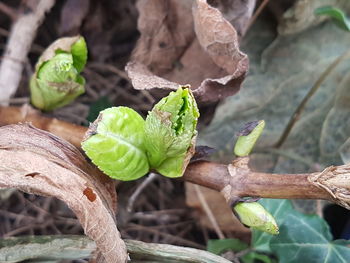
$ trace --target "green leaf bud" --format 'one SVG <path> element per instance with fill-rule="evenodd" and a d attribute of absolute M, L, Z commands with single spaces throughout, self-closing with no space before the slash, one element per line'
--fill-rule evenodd
<path fill-rule="evenodd" d="M 80 36 L 68 37 L 58 39 L 47 48 L 39 59 L 35 68 L 35 72 L 31 78 L 30 82 L 31 102 L 35 107 L 45 111 L 49 111 L 66 105 L 71 102 L 85 91 L 84 88 L 85 80 L 80 74 L 86 64 L 87 58 L 87 48 L 84 38 Z"/>
<path fill-rule="evenodd" d="M 135 111 L 127 107 L 113 107 L 101 111 L 97 119 L 90 126 L 82 143 L 82 148 L 95 165 L 107 175 L 113 178 L 125 181 L 138 179 L 146 174 L 149 170 L 149 166 L 144 144 L 145 138 L 144 130 L 145 122 L 143 118 Z"/>
<path fill-rule="evenodd" d="M 260 120 L 262 121 L 258 121 L 247 123 L 240 133 L 238 134 L 239 136 L 235 145 L 234 151 L 235 155 L 242 157 L 247 156 L 249 155 L 253 148 L 256 142 L 260 136 L 265 126 L 265 120 Z"/>
<path fill-rule="evenodd" d="M 145 143 L 147 154 L 151 168 L 155 169 L 162 175 L 173 178 L 182 176 L 194 152 L 195 140 L 197 134 L 196 127 L 199 114 L 197 105 L 192 93 L 189 88 L 181 87 L 176 91 L 171 93 L 157 103 L 149 113 L 146 119 L 145 128 Z"/>
<path fill-rule="evenodd" d="M 240 221 L 245 225 L 252 228 L 263 231 L 270 234 L 277 235 L 279 232 L 278 226 L 275 220 L 271 214 L 260 204 L 256 202 L 241 202 L 233 207 L 235 213 Z"/>

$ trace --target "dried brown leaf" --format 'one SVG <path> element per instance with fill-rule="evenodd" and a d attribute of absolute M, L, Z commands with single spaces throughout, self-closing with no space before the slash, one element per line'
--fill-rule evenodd
<path fill-rule="evenodd" d="M 207 4 L 206 0 L 198 0 L 193 10 L 194 22 L 194 26 L 197 38 L 202 47 L 215 63 L 221 68 L 225 69 L 228 73 L 233 75 L 235 74 L 240 75 L 246 71 L 248 62 L 246 54 L 245 54 L 239 50 L 237 31 L 232 26 L 222 15 L 218 9 L 214 8 Z"/>
<path fill-rule="evenodd" d="M 95 241 L 100 253 L 99 262 L 126 262 L 127 258 L 126 248 L 117 229 L 115 219 L 116 194 L 113 181 L 99 172 L 96 168 L 87 163 L 82 154 L 73 146 L 67 142 L 49 133 L 26 124 L 4 126 L 0 128 L 0 188 L 15 188 L 28 193 L 55 197 L 65 202 L 76 215 L 83 227 L 86 234 Z"/>
<path fill-rule="evenodd" d="M 129 62 L 126 66 L 125 70 L 128 72 L 128 75 L 132 82 L 133 86 L 137 89 L 146 89 L 144 90 L 153 89 L 176 90 L 180 85 L 180 84 L 166 80 L 166 79 L 159 77 L 155 75 L 143 64 L 139 62 Z"/>
<path fill-rule="evenodd" d="M 192 2 L 187 0 L 138 0 L 137 5 L 140 14 L 138 20 L 138 28 L 141 34 L 134 51 L 132 60 L 140 62 L 148 66 L 151 71 L 155 74 L 160 75 L 172 70 L 174 61 L 178 60 L 181 55 L 191 43 L 194 37 L 193 20 L 191 12 L 191 8 Z"/>
<path fill-rule="evenodd" d="M 248 26 L 256 4 L 256 0 L 243 0 L 245 1 L 239 0 L 212 0 L 208 2 L 214 7 L 219 9 L 227 21 L 228 21 L 233 25 L 237 32 L 240 37 L 244 35 L 246 31 Z"/>
<path fill-rule="evenodd" d="M 141 36 L 135 48 L 131 63 L 137 62 L 141 64 L 128 64 L 126 70 L 133 83 L 135 89 L 151 89 L 158 88 L 163 84 L 162 88 L 174 89 L 177 83 L 183 85 L 187 84 L 191 85 L 194 94 L 200 103 L 212 103 L 238 92 L 248 69 L 248 57 L 239 50 L 237 33 L 230 23 L 224 19 L 219 10 L 210 6 L 203 0 L 198 0 L 192 15 L 188 0 L 185 5 L 182 1 L 162 1 L 155 7 L 150 0 L 141 0 L 138 5 L 140 14 L 139 23 L 139 29 Z M 171 24 L 168 17 L 172 17 Z M 181 29 L 181 34 L 176 31 Z M 175 8 L 168 10 L 170 6 Z M 153 76 L 151 72 L 158 76 Z M 192 37 L 189 36 L 192 31 Z"/>

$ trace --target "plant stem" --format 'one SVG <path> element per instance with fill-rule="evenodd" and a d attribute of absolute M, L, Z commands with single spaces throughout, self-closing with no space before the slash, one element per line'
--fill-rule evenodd
<path fill-rule="evenodd" d="M 278 174 L 262 173 L 251 171 L 248 166 L 242 167 L 233 165 L 234 171 L 230 174 L 228 165 L 204 161 L 197 161 L 188 166 L 182 179 L 214 190 L 221 191 L 228 185 L 231 189 L 229 194 L 232 198 L 236 196 L 240 197 L 247 196 L 270 198 L 297 199 L 318 199 L 333 200 L 331 195 L 324 190 L 315 186 L 308 181 L 308 177 L 319 173 L 301 174 Z M 80 143 L 87 128 L 62 121 L 41 116 L 39 112 L 31 110 L 27 107 L 0 107 L 0 126 L 21 122 L 30 122 L 38 128 L 48 131 L 67 140 L 77 147 L 80 147 Z"/>
<path fill-rule="evenodd" d="M 212 162 L 203 161 L 199 162 L 196 162 L 189 165 L 183 177 L 183 180 L 204 186 L 221 192 L 226 186 L 231 186 L 230 197 L 239 197 L 248 196 L 268 198 L 299 199 L 319 199 L 332 200 L 331 196 L 325 191 L 309 183 L 307 178 L 312 174 L 275 174 L 254 172 L 248 169 L 237 169 L 235 174 L 230 175 L 227 165 Z"/>

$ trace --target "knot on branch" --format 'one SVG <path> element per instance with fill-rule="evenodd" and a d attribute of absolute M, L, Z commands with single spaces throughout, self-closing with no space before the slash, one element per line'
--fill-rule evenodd
<path fill-rule="evenodd" d="M 239 189 L 236 189 L 241 186 L 246 182 L 245 178 L 247 174 L 251 172 L 248 166 L 249 161 L 249 157 L 238 157 L 237 159 L 233 160 L 232 164 L 227 165 L 228 172 L 231 178 L 230 179 L 228 184 L 223 188 L 222 187 L 221 193 L 224 197 L 226 200 L 231 206 L 236 203 L 240 200 Z M 240 181 L 241 185 L 237 187 L 237 181 Z"/>
<path fill-rule="evenodd" d="M 328 167 L 320 173 L 316 174 L 312 174 L 308 177 L 308 181 L 314 185 L 327 191 L 332 197 L 337 204 L 342 206 L 350 210 L 350 165 L 343 165 L 341 166 L 332 166 Z"/>

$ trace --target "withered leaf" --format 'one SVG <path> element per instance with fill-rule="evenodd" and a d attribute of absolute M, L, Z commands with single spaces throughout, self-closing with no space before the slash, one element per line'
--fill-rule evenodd
<path fill-rule="evenodd" d="M 233 25 L 237 32 L 240 37 L 244 35 L 246 31 L 248 26 L 256 4 L 256 0 L 243 0 L 245 1 L 239 0 L 213 0 L 209 2 L 212 6 L 219 9 L 225 18 L 227 20 Z"/>
<path fill-rule="evenodd" d="M 135 89 L 173 89 L 178 83 L 182 85 L 190 84 L 198 103 L 212 103 L 238 92 L 248 69 L 248 57 L 239 50 L 237 33 L 233 27 L 222 15 L 218 9 L 212 7 L 204 0 L 197 0 L 192 14 L 189 1 L 169 1 L 160 1 L 156 7 L 148 0 L 141 0 L 138 5 L 140 14 L 139 23 L 139 29 L 141 36 L 133 52 L 132 61 L 127 65 L 126 69 Z M 177 30 L 185 28 L 187 29 L 180 34 Z M 140 6 L 148 6 L 141 10 Z M 170 23 L 168 17 L 172 17 Z M 163 94 L 155 94 L 161 97 Z M 169 10 L 170 6 L 175 8 Z"/>
<path fill-rule="evenodd" d="M 127 256 L 125 245 L 121 238 L 116 226 L 115 217 L 116 195 L 113 181 L 101 173 L 87 162 L 79 150 L 67 142 L 47 132 L 38 129 L 27 124 L 0 126 L 0 188 L 16 188 L 24 192 L 46 196 L 53 196 L 65 202 L 76 215 L 84 229 L 86 235 L 95 241 L 99 251 L 98 262 L 126 262 Z"/>

